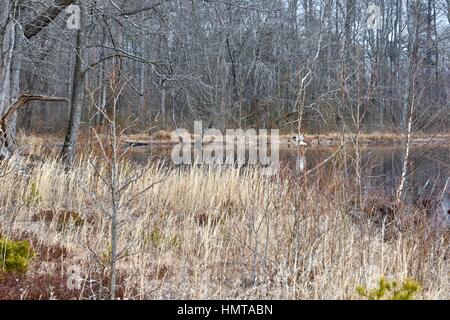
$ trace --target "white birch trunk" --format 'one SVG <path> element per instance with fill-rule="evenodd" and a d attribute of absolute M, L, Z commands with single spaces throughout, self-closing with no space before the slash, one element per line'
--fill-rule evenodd
<path fill-rule="evenodd" d="M 19 91 L 19 81 L 21 61 L 20 40 L 19 29 L 11 15 L 13 14 L 13 5 L 12 1 L 7 1 L 5 10 L 0 17 L 0 29 L 5 31 L 0 37 L 0 113 L 0 117 L 4 115 L 12 104 L 18 99 Z M 14 113 L 8 120 L 8 122 L 4 123 L 0 129 L 0 158 L 7 158 L 14 150 L 15 130 L 16 116 Z"/>

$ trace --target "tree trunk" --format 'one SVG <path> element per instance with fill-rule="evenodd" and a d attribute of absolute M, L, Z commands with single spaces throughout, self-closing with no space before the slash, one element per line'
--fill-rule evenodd
<path fill-rule="evenodd" d="M 166 114 L 166 81 L 164 78 L 161 83 L 161 97 L 160 104 L 161 114 L 164 118 Z"/>
<path fill-rule="evenodd" d="M 81 29 L 77 31 L 76 40 L 74 75 L 73 79 L 72 88 L 71 105 L 69 123 L 65 138 L 65 139 L 61 154 L 61 158 L 65 163 L 69 167 L 73 165 L 75 156 L 76 146 L 81 119 L 82 109 L 84 98 L 84 84 L 85 80 L 84 63 L 85 35 L 83 11 L 83 7 L 82 10 L 80 25 Z"/>
<path fill-rule="evenodd" d="M 5 31 L 0 36 L 0 64 L 1 68 L 0 73 L 0 117 L 2 117 L 8 112 L 8 108 L 18 99 L 19 91 L 19 81 L 21 62 L 20 42 L 21 38 L 19 26 L 15 23 L 15 4 L 11 1 L 7 1 L 5 10 L 3 14 L 0 18 L 0 29 Z M 8 157 L 14 151 L 16 115 L 14 113 L 3 126 L 0 130 L 1 135 L 0 140 L 0 157 Z"/>
<path fill-rule="evenodd" d="M 413 23 L 411 28 L 414 32 L 410 46 L 409 59 L 409 71 L 407 104 L 406 105 L 407 109 L 406 126 L 406 139 L 404 157 L 402 168 L 402 172 L 396 194 L 396 200 L 399 204 L 403 199 L 405 186 L 407 175 L 407 171 L 410 154 L 412 131 L 412 126 L 414 117 L 416 101 L 416 82 L 417 70 L 419 62 L 419 39 L 421 11 L 420 2 L 419 0 L 414 0 L 409 10 L 411 10 Z"/>
<path fill-rule="evenodd" d="M 145 63 L 140 63 L 139 68 L 139 101 L 138 114 L 141 115 L 143 114 L 145 107 L 145 99 L 146 71 L 147 67 Z M 139 53 L 143 58 L 145 55 L 146 48 L 145 35 L 145 31 L 143 28 L 140 34 L 140 38 L 141 44 L 139 49 Z M 143 21 L 145 21 L 145 12 L 142 16 Z M 140 119 L 140 121 L 144 121 L 146 119 Z"/>

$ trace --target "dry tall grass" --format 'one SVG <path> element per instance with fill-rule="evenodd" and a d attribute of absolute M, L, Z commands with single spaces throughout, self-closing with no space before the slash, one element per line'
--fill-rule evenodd
<path fill-rule="evenodd" d="M 220 298 L 259 299 L 358 299 L 355 288 L 359 285 L 372 286 L 382 275 L 394 279 L 415 278 L 424 287 L 418 297 L 427 299 L 450 298 L 448 246 L 446 232 L 437 232 L 426 219 L 409 220 L 399 225 L 396 221 L 367 215 L 357 209 L 352 187 L 337 174 L 305 179 L 282 173 L 276 177 L 262 177 L 254 169 L 170 168 L 154 164 L 144 168 L 122 163 L 122 180 L 143 172 L 143 177 L 129 186 L 121 200 L 120 250 L 123 258 L 117 263 L 120 271 L 120 297 L 132 299 L 216 299 Z M 100 208 L 108 209 L 108 190 L 87 160 L 81 160 L 76 168 L 68 172 L 55 160 L 49 159 L 32 165 L 25 159 L 0 164 L 0 234 L 13 239 L 30 239 L 38 252 L 26 277 L 36 279 L 47 276 L 48 281 L 25 281 L 11 284 L 10 296 L 24 298 L 64 298 L 71 295 L 77 298 L 98 298 L 98 286 L 106 283 L 109 236 L 108 221 Z M 79 266 L 85 279 L 82 290 L 71 293 L 66 287 L 67 269 L 75 264 Z M 28 166 L 30 171 L 21 173 L 17 171 L 17 161 Z M 161 181 L 145 193 L 133 197 L 150 184 Z M 399 215 L 415 216 L 405 208 Z"/>

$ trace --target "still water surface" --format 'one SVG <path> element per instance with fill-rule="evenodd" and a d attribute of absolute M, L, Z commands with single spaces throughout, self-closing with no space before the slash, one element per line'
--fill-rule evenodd
<path fill-rule="evenodd" d="M 443 197 L 443 206 L 450 208 L 450 146 L 416 146 L 412 148 L 408 168 L 406 195 L 411 200 L 430 198 Z M 361 147 L 359 165 L 361 172 L 363 190 L 366 195 L 376 192 L 381 192 L 388 196 L 393 196 L 400 178 L 404 156 L 404 150 L 401 146 Z M 347 147 L 335 156 L 337 147 L 309 147 L 301 148 L 283 145 L 280 149 L 280 163 L 281 169 L 294 177 L 302 175 L 328 159 L 326 163 L 321 166 L 321 170 L 342 170 L 348 179 L 355 179 L 357 157 L 354 148 Z M 130 159 L 141 164 L 150 161 L 165 160 L 170 166 L 172 146 L 156 145 L 150 147 L 132 148 L 129 153 Z"/>

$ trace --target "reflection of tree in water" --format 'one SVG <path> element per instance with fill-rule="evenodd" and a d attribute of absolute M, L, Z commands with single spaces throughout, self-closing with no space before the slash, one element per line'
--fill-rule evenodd
<path fill-rule="evenodd" d="M 450 175 L 450 148 L 436 147 L 419 147 L 413 149 L 409 164 L 406 185 L 406 197 L 408 201 L 415 201 L 419 198 L 432 198 L 442 194 L 446 180 Z M 389 197 L 394 196 L 400 178 L 403 159 L 403 153 L 401 148 L 383 147 L 367 148 L 362 150 L 361 163 L 363 187 L 363 192 L 365 196 L 375 193 Z M 285 150 L 281 149 L 282 168 L 288 166 L 292 173 L 303 173 L 315 167 L 334 152 L 334 148 L 309 148 L 303 149 L 291 148 Z M 340 170 L 334 161 L 330 161 L 322 169 L 325 173 Z M 353 176 L 355 169 L 354 161 L 350 155 L 347 160 L 348 176 Z"/>
<path fill-rule="evenodd" d="M 305 171 L 306 167 L 306 158 L 304 155 L 298 154 L 295 158 L 295 169 L 298 173 L 302 173 Z"/>
<path fill-rule="evenodd" d="M 443 188 L 450 174 L 450 149 L 443 147 L 419 147 L 413 148 L 408 171 L 406 195 L 408 201 L 415 201 L 419 198 L 431 198 L 444 193 Z M 362 148 L 361 166 L 362 170 L 363 191 L 364 197 L 376 193 L 390 197 L 394 196 L 401 172 L 401 167 L 403 159 L 403 153 L 401 148 L 384 147 Z M 313 168 L 333 154 L 337 150 L 333 148 L 280 148 L 281 169 L 286 168 L 294 175 L 304 173 Z M 171 147 L 159 146 L 145 149 L 141 149 L 130 154 L 131 159 L 142 164 L 146 163 L 145 159 L 150 161 L 168 159 L 169 165 Z M 332 160 L 324 165 L 320 170 L 325 173 L 343 169 Z M 348 157 L 348 176 L 355 175 L 353 162 L 352 158 Z M 448 198 L 448 189 L 445 193 Z"/>
<path fill-rule="evenodd" d="M 415 201 L 419 198 L 430 198 L 442 193 L 446 180 L 449 176 L 450 171 L 449 164 L 449 150 L 445 148 L 415 148 L 412 153 L 408 167 L 407 183 L 406 194 L 409 201 Z M 383 192 L 386 196 L 392 196 L 399 181 L 403 159 L 401 150 L 396 148 L 380 148 L 376 149 L 365 150 L 363 159 L 364 163 L 365 188 L 379 192 Z"/>

